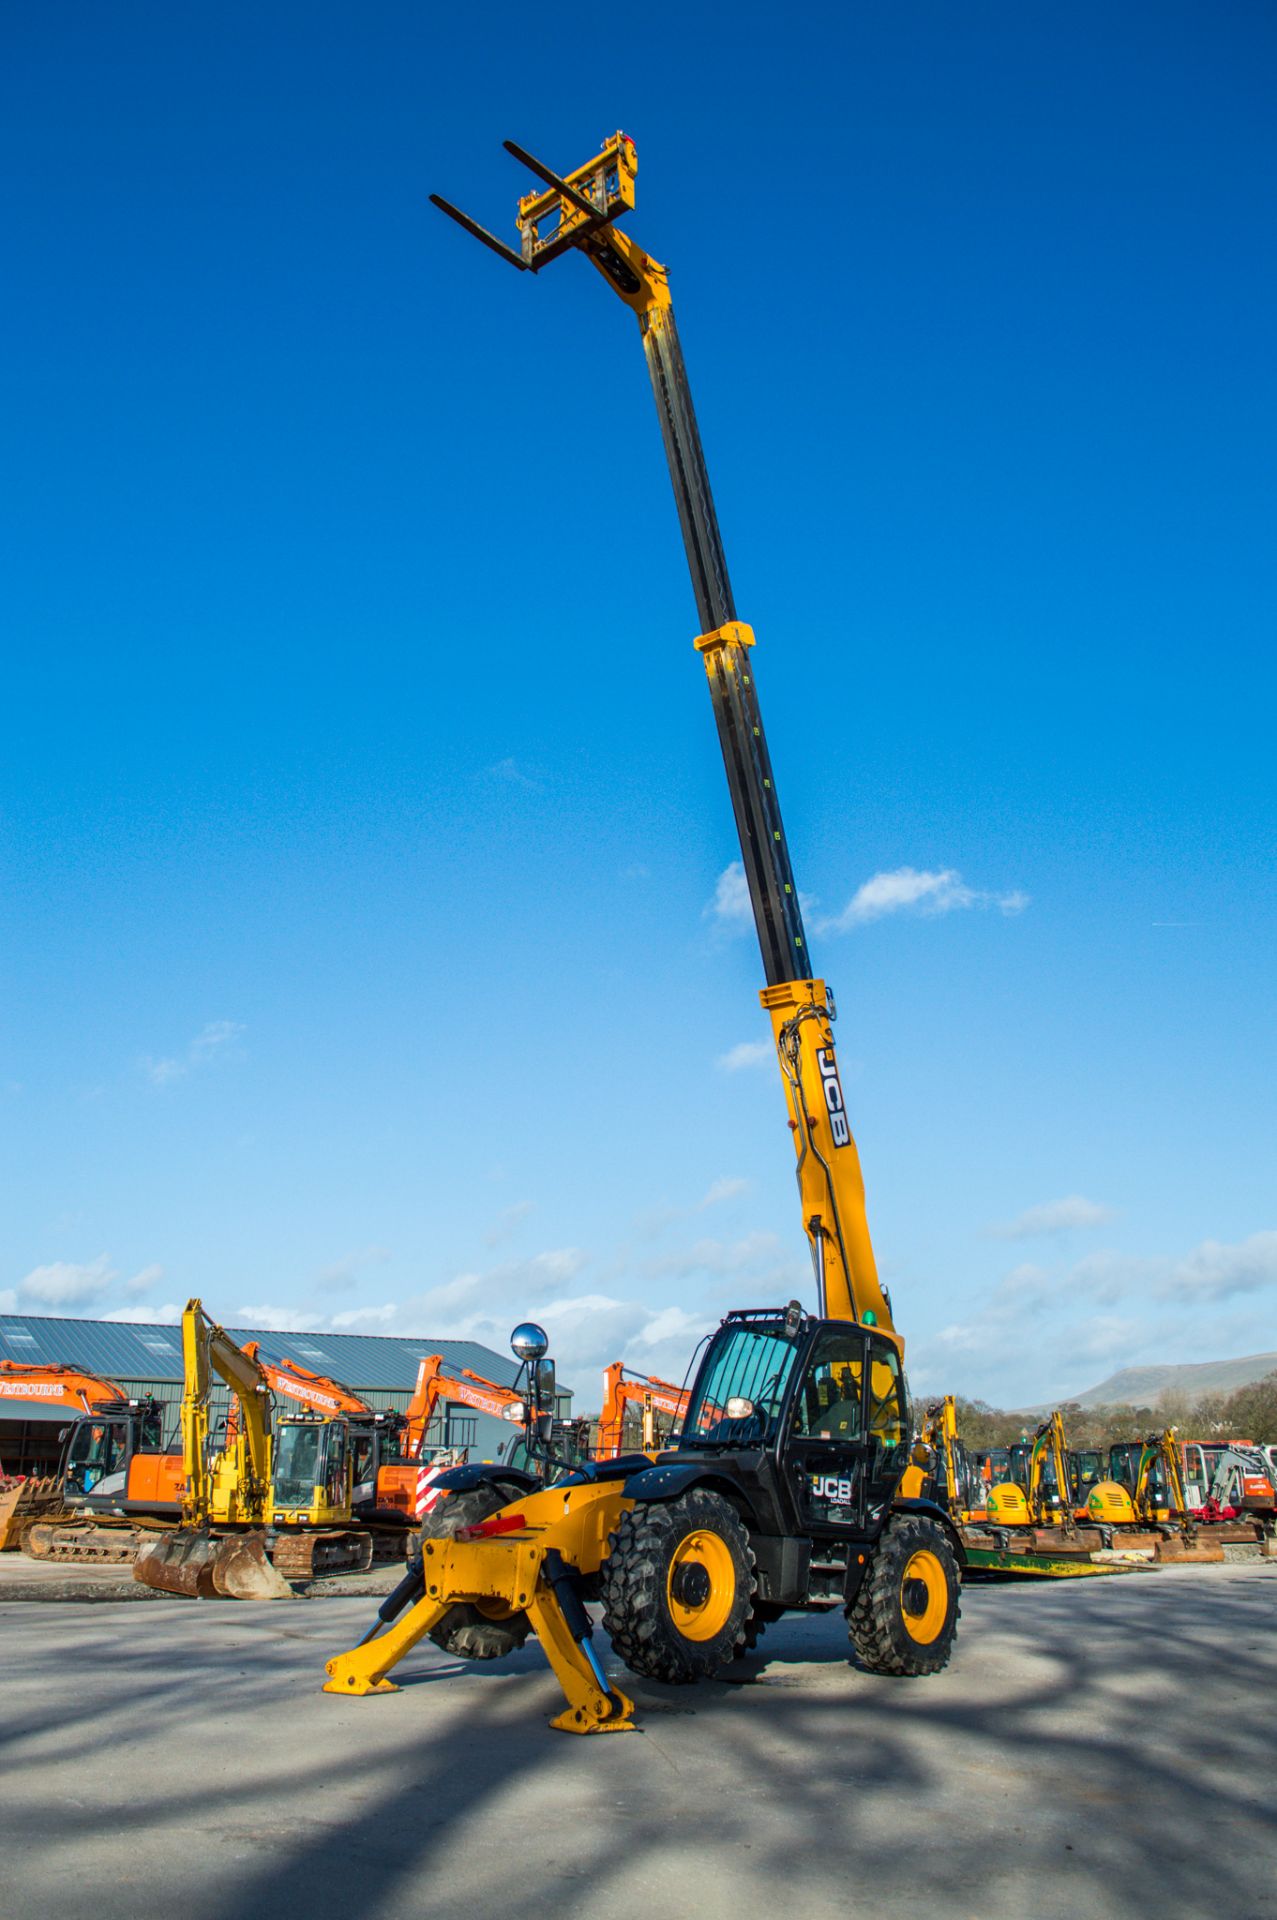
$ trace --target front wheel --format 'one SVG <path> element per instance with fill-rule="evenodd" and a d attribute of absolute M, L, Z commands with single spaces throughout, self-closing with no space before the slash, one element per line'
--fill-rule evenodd
<path fill-rule="evenodd" d="M 690 1683 L 732 1660 L 745 1642 L 755 1583 L 747 1532 L 737 1513 L 720 1494 L 695 1488 L 677 1500 L 638 1505 L 622 1516 L 600 1574 L 605 1626 L 617 1652 L 634 1672 L 668 1683 Z"/>
<path fill-rule="evenodd" d="M 960 1571 L 950 1538 L 941 1524 L 921 1516 L 897 1514 L 885 1526 L 857 1596 L 847 1614 L 850 1641 L 862 1664 L 872 1673 L 919 1677 L 940 1671 L 950 1659 L 960 1610 Z"/>
<path fill-rule="evenodd" d="M 531 1629 L 526 1612 L 490 1616 L 476 1603 L 456 1603 L 443 1616 L 429 1636 L 440 1648 L 456 1657 L 481 1660 L 501 1658 L 523 1646 Z M 420 1539 L 452 1538 L 461 1529 L 479 1524 L 509 1504 L 510 1491 L 493 1486 L 481 1486 L 466 1492 L 454 1493 L 439 1502 L 421 1521 Z M 419 1565 L 420 1545 L 414 1550 Z"/>

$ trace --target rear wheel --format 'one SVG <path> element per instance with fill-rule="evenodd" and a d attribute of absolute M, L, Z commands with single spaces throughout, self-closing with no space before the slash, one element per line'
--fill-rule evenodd
<path fill-rule="evenodd" d="M 524 1645 L 531 1629 L 526 1612 L 491 1618 L 475 1603 L 459 1603 L 448 1610 L 429 1637 L 445 1651 L 457 1657 L 478 1660 L 498 1659 Z M 518 1494 L 497 1486 L 487 1486 L 447 1496 L 422 1518 L 421 1540 L 453 1538 L 461 1529 L 478 1524 L 504 1508 Z M 419 1562 L 420 1547 L 413 1552 Z"/>
<path fill-rule="evenodd" d="M 847 1614 L 851 1642 L 863 1665 L 871 1672 L 887 1675 L 920 1676 L 940 1671 L 950 1658 L 960 1610 L 960 1572 L 953 1546 L 943 1527 L 925 1517 L 901 1514 L 888 1521 L 856 1599 Z"/>
<path fill-rule="evenodd" d="M 745 1643 L 755 1583 L 747 1532 L 735 1511 L 721 1495 L 697 1488 L 676 1501 L 638 1505 L 622 1516 L 600 1573 L 605 1626 L 616 1650 L 632 1671 L 668 1683 L 690 1683 L 733 1659 Z"/>

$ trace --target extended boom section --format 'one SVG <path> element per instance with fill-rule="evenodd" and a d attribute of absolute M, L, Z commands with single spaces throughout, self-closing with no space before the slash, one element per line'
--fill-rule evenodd
<path fill-rule="evenodd" d="M 832 1032 L 833 998 L 813 972 L 759 704 L 752 654 L 755 634 L 739 622 L 665 268 L 612 223 L 633 206 L 637 159 L 633 141 L 618 131 L 586 165 L 562 177 L 510 140 L 505 148 L 545 184 L 519 201 L 517 219 L 522 251 L 517 255 L 449 203 L 433 195 L 434 203 L 513 264 L 534 272 L 570 251 L 582 252 L 638 319 L 702 631 L 695 643 L 704 661 L 766 981 L 762 999 L 772 1022 L 797 1157 L 804 1230 L 809 1240 L 821 1316 L 859 1321 L 895 1334 L 889 1302 L 879 1282 L 866 1215 L 863 1178 L 842 1091 Z"/>

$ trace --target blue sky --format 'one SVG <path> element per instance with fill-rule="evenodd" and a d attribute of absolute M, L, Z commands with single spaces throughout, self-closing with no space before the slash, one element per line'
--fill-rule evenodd
<path fill-rule="evenodd" d="M 0 69 L 4 625 L 7 632 L 3 1307 L 161 1318 L 195 1292 L 224 1319 L 503 1339 L 515 1318 L 543 1316 L 583 1407 L 606 1360 L 675 1375 L 719 1312 L 811 1290 L 752 936 L 731 917 L 732 824 L 694 637 L 695 616 L 636 329 L 585 264 L 569 258 L 536 282 L 503 269 L 427 206 L 434 188 L 509 234 L 522 182 L 504 135 L 569 168 L 622 125 L 641 156 L 633 234 L 669 267 L 741 615 L 756 627 L 762 704 L 817 963 L 838 990 L 840 1041 L 880 1262 L 892 1286 L 915 1385 L 1025 1403 L 1086 1386 L 1116 1366 L 1277 1348 L 1274 792 L 1274 16 L 1264 7 L 687 6 L 675 30 L 591 37 L 500 3 L 461 16 L 417 5 L 11 8 Z"/>

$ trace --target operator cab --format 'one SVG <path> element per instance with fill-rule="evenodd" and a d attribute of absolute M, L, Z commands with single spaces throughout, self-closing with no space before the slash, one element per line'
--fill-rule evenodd
<path fill-rule="evenodd" d="M 659 1464 L 703 1460 L 716 1453 L 733 1455 L 733 1472 L 753 1500 L 762 1532 L 852 1537 L 876 1529 L 908 1462 L 909 1417 L 897 1342 L 869 1324 L 809 1318 L 795 1301 L 787 1309 L 738 1312 L 728 1315 L 712 1338 L 694 1382 L 681 1428 Z"/>
<path fill-rule="evenodd" d="M 163 1453 L 163 1406 L 150 1398 L 99 1409 L 75 1422 L 68 1435 L 62 1470 L 64 1493 L 67 1500 L 86 1500 L 96 1503 L 110 1504 L 127 1498 L 129 1464 L 136 1453 Z"/>
<path fill-rule="evenodd" d="M 345 1420 L 300 1414 L 280 1419 L 275 1436 L 272 1475 L 272 1499 L 275 1519 L 298 1522 L 326 1520 L 338 1516 L 349 1517 L 351 1498 L 349 1430 Z"/>

